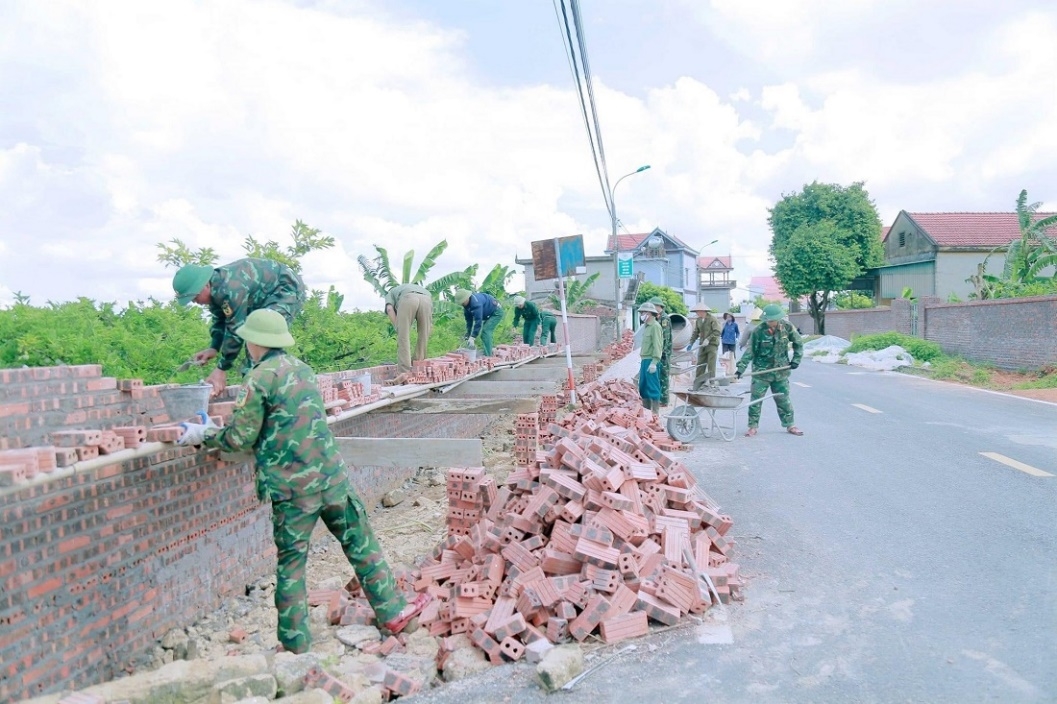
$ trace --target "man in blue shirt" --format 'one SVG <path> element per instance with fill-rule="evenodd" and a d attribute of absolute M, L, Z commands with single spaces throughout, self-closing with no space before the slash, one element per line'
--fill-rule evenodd
<path fill-rule="evenodd" d="M 475 339 L 480 337 L 482 351 L 485 356 L 492 356 L 492 339 L 494 330 L 503 319 L 503 309 L 495 298 L 490 294 L 481 292 L 475 293 L 465 289 L 460 289 L 455 292 L 455 299 L 464 309 L 464 316 L 466 323 L 466 337 L 472 344 Z"/>

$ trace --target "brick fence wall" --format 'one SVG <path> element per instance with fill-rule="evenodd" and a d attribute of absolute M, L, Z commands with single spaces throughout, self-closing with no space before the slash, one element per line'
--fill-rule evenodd
<path fill-rule="evenodd" d="M 973 362 L 991 364 L 999 368 L 1036 370 L 1057 364 L 1057 295 L 1027 298 L 991 300 L 952 304 L 936 299 L 923 299 L 917 303 L 917 336 L 938 343 L 946 354 L 961 356 Z M 858 335 L 893 331 L 908 334 L 914 333 L 912 318 L 914 308 L 908 300 L 896 299 L 890 307 L 859 310 L 828 311 L 826 315 L 826 333 L 849 340 Z M 815 332 L 814 322 L 807 313 L 794 313 L 788 318 L 806 334 Z"/>
<path fill-rule="evenodd" d="M 252 460 L 224 461 L 217 453 L 152 444 L 138 450 L 58 469 L 13 486 L 0 486 L 0 701 L 12 701 L 111 679 L 137 663 L 169 629 L 188 625 L 275 568 L 269 508 L 256 500 Z M 121 425 L 151 425 L 170 421 L 155 387 L 136 388 L 103 375 L 99 364 L 61 367 L 0 370 L 0 450 L 49 445 L 51 432 L 64 429 L 105 429 Z M 335 421 L 333 431 L 342 436 L 474 437 L 483 432 L 491 416 L 367 414 Z M 416 468 L 351 467 L 350 479 L 368 503 L 414 474 Z M 376 382 L 385 375 L 372 369 Z"/>

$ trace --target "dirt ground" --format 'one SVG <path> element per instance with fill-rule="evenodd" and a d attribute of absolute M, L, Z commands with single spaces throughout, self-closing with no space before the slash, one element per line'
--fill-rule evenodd
<path fill-rule="evenodd" d="M 391 564 L 413 566 L 417 558 L 429 555 L 434 547 L 446 537 L 445 519 L 447 508 L 444 470 L 425 469 L 403 487 L 406 499 L 395 507 L 371 509 L 370 522 Z M 485 469 L 501 483 L 513 469 L 514 415 L 498 415 L 482 436 Z M 320 522 L 313 536 L 313 555 L 308 568 L 308 584 L 312 587 L 329 578 L 339 576 L 347 579 L 352 576 L 352 571 L 337 542 Z"/>
<path fill-rule="evenodd" d="M 991 371 L 991 382 L 988 387 L 996 390 L 1000 390 L 1011 394 L 1033 399 L 1057 403 L 1057 388 L 1037 389 L 1013 389 L 1015 385 L 1022 383 L 1031 377 L 1021 373 L 998 371 Z"/>

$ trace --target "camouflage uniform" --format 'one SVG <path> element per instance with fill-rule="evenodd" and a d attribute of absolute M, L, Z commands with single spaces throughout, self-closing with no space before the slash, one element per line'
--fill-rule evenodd
<path fill-rule="evenodd" d="M 209 308 L 213 318 L 211 329 L 211 348 L 218 351 L 218 368 L 225 371 L 233 368 L 244 342 L 235 333 L 253 310 L 270 309 L 282 314 L 289 326 L 302 309 L 306 298 L 305 285 L 298 274 L 283 264 L 263 258 L 244 258 L 215 269 L 210 281 L 210 299 Z"/>
<path fill-rule="evenodd" d="M 662 313 L 659 319 L 659 323 L 662 329 L 663 341 L 661 362 L 658 368 L 659 373 L 661 390 L 660 405 L 666 407 L 669 403 L 670 371 L 670 366 L 673 349 L 673 337 L 670 316 L 666 313 Z"/>
<path fill-rule="evenodd" d="M 717 319 L 709 313 L 705 313 L 694 321 L 693 332 L 688 346 L 692 345 L 695 341 L 700 340 L 693 388 L 697 389 L 707 380 L 715 377 L 720 337 L 722 333 L 721 327 Z"/>
<path fill-rule="evenodd" d="M 788 428 L 794 426 L 794 412 L 789 396 L 789 370 L 765 373 L 769 369 L 799 364 L 802 358 L 803 346 L 800 334 L 788 321 L 780 320 L 772 335 L 767 322 L 761 322 L 752 333 L 745 352 L 737 366 L 737 373 L 743 373 L 751 360 L 753 367 L 753 375 L 751 379 L 751 402 L 760 399 L 770 390 L 775 394 L 774 399 L 782 426 Z M 748 428 L 758 428 L 762 409 L 762 402 L 748 407 Z M 790 346 L 794 352 L 791 361 L 789 355 Z"/>
<path fill-rule="evenodd" d="M 366 510 L 349 483 L 346 468 L 326 421 L 325 409 L 311 367 L 281 350 L 271 350 L 247 375 L 228 426 L 207 431 L 203 445 L 230 453 L 254 449 L 258 498 L 272 501 L 274 541 L 278 551 L 275 602 L 278 613 L 278 638 L 286 650 L 296 653 L 306 652 L 311 644 L 305 575 L 311 533 L 319 518 L 340 542 L 380 622 L 387 622 L 400 615 L 406 603 L 368 522 Z"/>

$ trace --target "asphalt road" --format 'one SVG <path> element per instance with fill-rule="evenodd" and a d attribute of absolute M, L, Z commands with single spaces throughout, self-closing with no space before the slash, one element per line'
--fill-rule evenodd
<path fill-rule="evenodd" d="M 684 458 L 711 495 L 735 519 L 736 558 L 748 580 L 745 602 L 732 607 L 727 620 L 733 643 L 705 643 L 724 628 L 714 620 L 635 641 L 636 650 L 619 656 L 560 698 L 568 702 L 1057 702 L 1057 406 L 903 375 L 807 362 L 792 375 L 796 423 L 807 435 L 797 438 L 782 431 L 771 401 L 765 405 L 759 436 L 734 440 L 698 439 Z M 545 701 L 527 665 L 499 667 L 471 684 L 450 685 L 415 700 L 439 702 Z M 744 432 L 744 410 L 737 420 Z"/>

